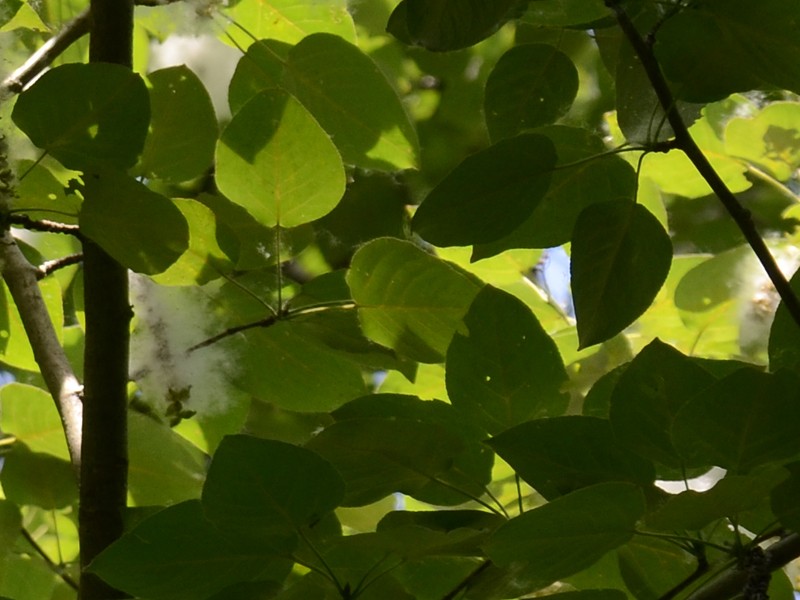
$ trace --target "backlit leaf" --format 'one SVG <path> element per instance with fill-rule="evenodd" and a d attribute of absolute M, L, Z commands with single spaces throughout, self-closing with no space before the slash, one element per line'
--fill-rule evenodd
<path fill-rule="evenodd" d="M 216 150 L 217 167 L 216 180 L 221 192 L 234 202 L 242 206 L 259 222 L 269 227 L 293 227 L 318 219 L 334 208 L 345 190 L 345 175 L 340 156 L 327 134 L 299 102 L 284 92 L 277 90 L 267 90 L 253 97 L 234 117 L 222 134 Z"/>

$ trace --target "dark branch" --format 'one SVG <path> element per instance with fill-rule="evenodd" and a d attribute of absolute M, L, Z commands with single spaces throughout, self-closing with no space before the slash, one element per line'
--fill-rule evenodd
<path fill-rule="evenodd" d="M 210 346 L 220 341 L 237 333 L 259 327 L 268 327 L 274 324 L 280 318 L 276 315 L 272 315 L 264 319 L 254 322 L 229 328 L 191 347 L 186 351 L 189 353 Z"/>
<path fill-rule="evenodd" d="M 757 230 L 749 211 L 745 209 L 716 172 L 706 157 L 691 136 L 685 123 L 677 110 L 675 100 L 653 52 L 651 44 L 644 40 L 618 0 L 605 0 L 606 5 L 614 11 L 618 23 L 639 58 L 660 103 L 675 134 L 675 143 L 686 155 L 700 174 L 718 197 L 750 245 L 796 324 L 800 327 L 800 301 L 792 289 Z"/>
<path fill-rule="evenodd" d="M 77 253 L 42 263 L 37 269 L 37 279 L 41 280 L 56 271 L 62 268 L 80 263 L 83 259 L 83 253 Z"/>
<path fill-rule="evenodd" d="M 28 531 L 23 527 L 21 530 L 21 534 L 33 549 L 45 562 L 51 570 L 67 584 L 67 585 L 75 590 L 79 590 L 78 583 L 64 570 L 63 566 L 57 564 L 51 559 L 40 545 L 36 541 Z"/>
<path fill-rule="evenodd" d="M 69 234 L 79 238 L 81 235 L 78 225 L 71 225 L 49 220 L 35 220 L 26 215 L 14 214 L 6 216 L 6 219 L 9 224 L 33 231 L 56 233 Z"/>

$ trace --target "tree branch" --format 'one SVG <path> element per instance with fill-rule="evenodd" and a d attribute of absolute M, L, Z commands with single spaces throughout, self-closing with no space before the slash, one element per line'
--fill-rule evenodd
<path fill-rule="evenodd" d="M 642 37 L 618 0 L 605 0 L 605 4 L 614 11 L 617 21 L 641 62 L 642 66 L 674 132 L 676 147 L 682 150 L 719 199 L 742 233 L 763 267 L 785 306 L 798 326 L 800 326 L 800 300 L 792 289 L 760 235 L 752 219 L 751 213 L 742 206 L 711 165 L 706 157 L 691 136 L 685 123 L 677 110 L 675 100 L 653 52 L 651 44 Z"/>
<path fill-rule="evenodd" d="M 37 269 L 37 278 L 41 280 L 57 270 L 73 265 L 81 263 L 83 259 L 82 253 L 75 253 L 56 259 L 43 262 Z"/>
<path fill-rule="evenodd" d="M 33 231 L 68 234 L 80 238 L 80 231 L 78 225 L 71 225 L 49 220 L 35 220 L 25 215 L 15 214 L 17 215 L 9 215 L 6 219 L 9 224 L 16 225 L 22 228 Z"/>
<path fill-rule="evenodd" d="M 10 232 L 6 229 L 0 241 L 0 261 L 3 278 L 19 311 L 23 325 L 45 382 L 57 406 L 65 433 L 72 463 L 77 472 L 80 468 L 81 460 L 82 388 L 71 367 L 59 342 L 37 283 L 38 270 L 29 263 L 20 250 Z"/>

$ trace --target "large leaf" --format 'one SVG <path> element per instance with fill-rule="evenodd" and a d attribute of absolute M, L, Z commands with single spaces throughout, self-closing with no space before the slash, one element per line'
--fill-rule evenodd
<path fill-rule="evenodd" d="M 557 580 L 587 568 L 598 560 L 607 552 L 627 542 L 633 536 L 635 523 L 644 512 L 644 500 L 642 492 L 637 486 L 627 483 L 603 483 L 581 489 L 514 518 L 497 530 L 484 547 L 489 557 L 500 566 L 510 565 L 518 561 L 525 563 L 525 573 L 543 587 Z"/>
<path fill-rule="evenodd" d="M 356 47 L 335 35 L 321 33 L 306 37 L 290 51 L 284 74 L 283 86 L 299 100 L 332 138 L 345 162 L 366 168 L 388 170 L 417 168 L 419 151 L 416 133 L 395 91 L 373 61 Z"/>
<path fill-rule="evenodd" d="M 770 494 L 771 490 L 787 477 L 787 472 L 782 469 L 773 469 L 744 476 L 736 475 L 727 475 L 710 490 L 702 493 L 689 490 L 671 497 L 654 512 L 647 516 L 646 523 L 651 528 L 667 531 L 690 530 L 700 530 L 717 519 L 728 518 L 736 519 L 739 513 L 754 508 Z"/>
<path fill-rule="evenodd" d="M 800 530 L 800 506 L 796 500 L 800 495 L 800 463 L 794 462 L 786 466 L 786 470 L 791 474 L 787 479 L 779 484 L 771 493 L 771 507 L 776 516 L 780 518 L 782 525 L 795 531 Z"/>
<path fill-rule="evenodd" d="M 554 143 L 558 157 L 557 168 L 553 171 L 550 186 L 541 202 L 537 205 L 530 216 L 519 224 L 510 234 L 490 243 L 477 245 L 473 252 L 473 260 L 487 257 L 512 248 L 549 248 L 569 242 L 576 221 L 581 211 L 591 204 L 613 200 L 634 199 L 636 192 L 636 175 L 629 163 L 618 156 L 606 154 L 607 149 L 602 139 L 594 133 L 584 129 L 559 125 L 541 127 L 535 131 L 546 136 Z"/>
<path fill-rule="evenodd" d="M 12 117 L 17 126 L 24 131 L 37 146 L 46 150 L 68 168 L 82 170 L 104 167 L 126 168 L 133 166 L 143 146 L 150 117 L 148 94 L 142 78 L 123 66 L 105 63 L 62 65 L 47 72 L 30 88 L 21 94 L 15 105 Z"/>
<path fill-rule="evenodd" d="M 0 477 L 5 497 L 18 505 L 32 505 L 51 510 L 66 507 L 77 500 L 78 494 L 75 472 L 69 462 L 47 454 L 32 452 L 22 444 L 18 444 L 4 458 L 3 467 Z"/>
<path fill-rule="evenodd" d="M 14 503 L 3 498 L 0 502 L 0 558 L 9 553 L 13 548 L 16 540 L 20 535 L 22 528 L 22 516 L 19 507 Z"/>
<path fill-rule="evenodd" d="M 464 447 L 461 439 L 440 425 L 406 418 L 386 418 L 364 417 L 336 422 L 311 439 L 307 446 L 331 462 L 344 480 L 347 487 L 343 506 L 362 506 L 378 500 L 394 492 L 400 492 L 413 496 L 421 489 L 433 482 L 437 482 L 440 475 L 452 467 L 454 458 L 462 452 Z M 469 500 L 469 496 L 464 494 L 462 502 Z"/>
<path fill-rule="evenodd" d="M 656 37 L 655 50 L 666 75 L 675 83 L 674 88 L 682 99 L 699 102 L 708 102 L 726 97 L 733 92 L 769 88 L 788 89 L 800 93 L 800 41 L 797 35 L 797 23 L 800 18 L 800 5 L 779 0 L 763 0 L 755 12 L 748 0 L 704 0 L 664 21 Z"/>
<path fill-rule="evenodd" d="M 13 435 L 33 452 L 44 453 L 66 460 L 70 459 L 60 418 L 52 397 L 40 388 L 18 383 L 10 383 L 3 386 L 0 392 L 0 427 L 3 432 Z"/>
<path fill-rule="evenodd" d="M 432 504 L 445 505 L 462 504 L 465 495 L 452 489 L 464 490 L 480 497 L 492 478 L 493 452 L 482 442 L 485 435 L 481 429 L 462 415 L 450 405 L 438 400 L 422 400 L 417 397 L 398 394 L 370 394 L 347 403 L 331 414 L 337 420 L 378 417 L 392 419 L 398 418 L 411 419 L 444 427 L 448 433 L 461 441 L 464 450 L 454 457 L 452 467 L 439 475 L 439 479 L 445 482 L 446 486 L 432 481 L 415 492 L 416 497 Z"/>
<path fill-rule="evenodd" d="M 581 416 L 567 416 L 548 419 L 540 419 L 521 424 L 492 438 L 488 443 L 516 472 L 545 498 L 552 499 L 594 484 L 613 481 L 629 482 L 647 486 L 655 480 L 655 473 L 651 463 L 627 450 L 615 440 L 611 426 L 607 420 Z"/>
<path fill-rule="evenodd" d="M 560 390 L 568 378 L 557 347 L 525 304 L 510 294 L 486 285 L 475 298 L 464 320 L 468 331 L 465 336 L 457 332 L 448 348 L 446 378 L 448 393 L 453 405 L 486 431 L 494 434 L 532 419 L 563 414 L 569 398 Z"/>
<path fill-rule="evenodd" d="M 290 564 L 275 555 L 291 550 L 291 546 L 274 538 L 258 543 L 245 539 L 225 536 L 206 519 L 199 500 L 191 500 L 165 509 L 146 519 L 107 548 L 91 563 L 90 570 L 114 586 L 138 596 L 158 600 L 193 600 L 206 597 L 237 582 L 275 579 L 286 573 Z"/>
<path fill-rule="evenodd" d="M 562 26 L 586 24 L 600 19 L 609 15 L 609 9 L 602 0 L 536 0 L 530 4 L 525 14 L 519 21 L 537 26 Z"/>
<path fill-rule="evenodd" d="M 800 394 L 800 382 L 794 373 L 786 371 L 770 374 L 746 368 L 727 376 L 682 406 L 675 418 L 672 430 L 673 443 L 680 454 L 693 464 L 713 464 L 727 469 L 736 474 L 743 474 L 760 465 L 786 461 L 800 453 L 800 438 L 796 434 L 795 422 Z"/>
<path fill-rule="evenodd" d="M 578 91 L 578 75 L 576 67 L 568 56 L 553 46 L 542 44 L 523 44 L 512 48 L 500 58 L 488 78 L 485 89 L 484 112 L 491 138 L 496 140 L 515 135 L 525 130 L 551 123 L 567 113 Z"/>
<path fill-rule="evenodd" d="M 130 494 L 137 505 L 169 505 L 199 497 L 205 476 L 207 456 L 168 427 L 147 416 L 132 411 L 128 413 L 129 451 L 128 485 Z"/>
<path fill-rule="evenodd" d="M 309 450 L 283 442 L 240 435 L 225 437 L 214 454 L 203 491 L 202 502 L 205 514 L 220 530 L 255 539 L 279 535 L 294 536 L 301 529 L 320 519 L 339 505 L 345 495 L 342 479 L 330 464 Z"/>
<path fill-rule="evenodd" d="M 697 558 L 681 547 L 670 540 L 651 537 L 637 536 L 616 552 L 620 571 L 626 587 L 633 598 L 661 598 L 688 579 L 697 569 Z"/>
<path fill-rule="evenodd" d="M 629 325 L 647 309 L 666 279 L 672 259 L 672 247 L 668 235 L 655 217 L 640 205 L 627 201 L 614 201 L 591 205 L 582 211 L 575 226 L 572 243 L 571 279 L 580 344 L 582 348 L 607 340 Z"/>
<path fill-rule="evenodd" d="M 537 134 L 522 134 L 499 142 L 467 158 L 431 191 L 415 213 L 412 223 L 413 230 L 429 242 L 439 246 L 461 246 L 494 241 L 512 231 L 533 212 L 548 190 L 557 157 L 553 144 L 547 137 Z"/>
<path fill-rule="evenodd" d="M 782 368 L 790 369 L 796 372 L 800 372 L 800 326 L 795 321 L 783 303 L 780 303 L 777 309 L 770 331 L 768 350 L 769 354 L 769 365 L 772 372 Z M 795 294 L 800 294 L 800 270 L 790 280 L 791 287 Z"/>
<path fill-rule="evenodd" d="M 152 120 L 138 169 L 148 177 L 156 177 L 170 181 L 181 182 L 200 176 L 211 166 L 218 131 L 216 116 L 209 96 L 200 79 L 186 65 L 158 70 L 149 74 Z"/>
<path fill-rule="evenodd" d="M 272 403 L 282 408 L 302 412 L 320 412 L 333 410 L 353 398 L 364 394 L 366 390 L 360 367 L 339 353 L 293 327 L 291 323 L 281 322 L 264 329 L 258 328 L 249 330 L 246 335 L 248 343 L 247 352 L 242 362 L 244 373 L 238 383 L 249 393 L 263 401 Z"/>
<path fill-rule="evenodd" d="M 480 0 L 403 0 L 395 9 L 390 18 L 387 30 L 402 41 L 420 46 L 433 51 L 447 51 L 465 48 L 479 42 L 492 34 L 509 19 L 515 17 L 528 2 L 517 0 L 496 0 L 492 2 L 484 2 Z"/>
<path fill-rule="evenodd" d="M 279 90 L 267 90 L 256 95 L 236 114 L 221 136 L 216 152 L 217 167 L 216 180 L 221 192 L 234 202 L 244 207 L 256 220 L 269 227 L 292 227 L 315 220 L 332 210 L 342 196 L 345 186 L 345 174 L 339 153 L 326 133 L 308 112 L 296 99 Z"/>
<path fill-rule="evenodd" d="M 681 407 L 695 395 L 701 393 L 715 382 L 712 375 L 672 347 L 656 339 L 643 349 L 627 367 L 620 377 L 611 395 L 610 419 L 616 436 L 623 445 L 639 454 L 668 467 L 679 468 L 686 465 L 674 447 L 671 438 L 671 429 L 676 415 Z"/>
<path fill-rule="evenodd" d="M 152 274 L 163 272 L 180 257 L 189 246 L 189 233 L 187 223 L 181 212 L 170 199 L 150 190 L 144 185 L 120 172 L 108 170 L 98 174 L 94 173 L 84 175 L 84 201 L 81 207 L 80 218 L 81 232 L 100 246 L 111 256 L 124 266 L 139 273 Z"/>
<path fill-rule="evenodd" d="M 449 263 L 440 260 L 410 243 L 390 238 L 381 238 L 364 245 L 354 256 L 346 278 L 358 307 L 364 333 L 373 340 L 421 362 L 441 362 L 453 336 L 481 286 L 479 281 Z"/>
<path fill-rule="evenodd" d="M 289 52 L 292 46 L 274 39 L 264 39 L 251 44 L 245 54 L 238 62 L 228 89 L 228 97 L 231 113 L 235 114 L 254 96 L 260 92 L 270 88 L 275 88 L 280 86 Z"/>
<path fill-rule="evenodd" d="M 354 43 L 356 36 L 352 18 L 348 11 L 347 0 L 304 1 L 290 0 L 242 0 L 235 2 L 225 12 L 232 18 L 231 25 L 226 32 L 237 45 L 244 47 L 251 45 L 255 40 L 269 38 L 292 44 L 296 43 L 308 35 L 318 32 L 326 32 L 337 35 Z"/>

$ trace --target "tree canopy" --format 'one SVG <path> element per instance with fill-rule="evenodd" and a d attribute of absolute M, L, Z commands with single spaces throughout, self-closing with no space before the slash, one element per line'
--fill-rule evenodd
<path fill-rule="evenodd" d="M 800 556 L 800 276 L 791 278 L 800 263 L 800 3 L 784 0 L 139 0 L 10 0 L 0 7 L 0 130 L 0 271 L 0 431 L 0 597 L 15 600 L 139 598 L 143 600 L 486 600 L 555 596 L 558 600 L 793 599 L 790 563 Z M 160 42 L 198 39 L 219 56 L 237 53 L 233 72 L 183 64 L 153 69 Z M 225 81 L 225 103 L 210 95 L 213 79 Z"/>

